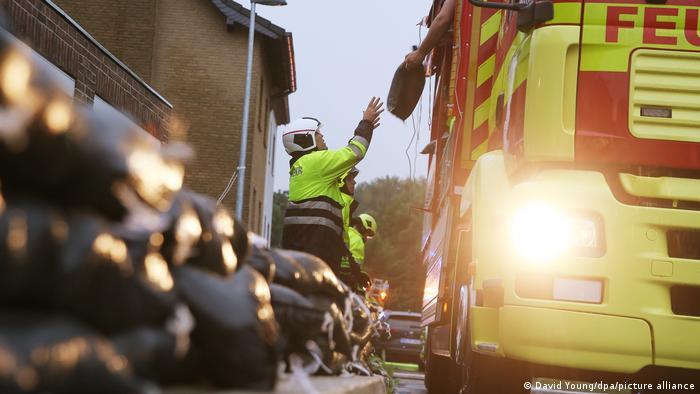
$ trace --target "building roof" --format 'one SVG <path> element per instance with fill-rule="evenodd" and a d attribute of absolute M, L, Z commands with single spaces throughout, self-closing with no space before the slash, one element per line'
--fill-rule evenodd
<path fill-rule="evenodd" d="M 212 0 L 212 2 L 227 18 L 227 24 L 232 25 L 237 23 L 243 25 L 245 28 L 249 27 L 250 17 L 250 10 L 239 4 L 231 0 Z M 256 32 L 257 32 L 273 39 L 277 39 L 284 36 L 287 33 L 284 29 L 274 24 L 270 21 L 256 14 Z"/>
<path fill-rule="evenodd" d="M 158 92 L 127 66 L 118 58 L 109 51 L 101 44 L 68 14 L 51 0 L 42 0 L 70 24 L 81 34 L 126 72 L 136 81 L 169 107 L 173 109 L 173 105 Z"/>
<path fill-rule="evenodd" d="M 287 96 L 296 90 L 296 74 L 292 33 L 264 18 L 256 14 L 255 31 L 265 37 L 264 43 L 270 60 L 269 65 L 272 71 L 274 89 L 272 106 L 275 111 L 278 124 L 289 123 L 289 110 Z M 226 18 L 227 26 L 231 29 L 239 26 L 248 29 L 250 24 L 250 10 L 232 0 L 210 0 Z"/>

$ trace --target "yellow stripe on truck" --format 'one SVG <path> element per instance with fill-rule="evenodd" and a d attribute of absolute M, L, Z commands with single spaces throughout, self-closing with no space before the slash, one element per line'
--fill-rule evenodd
<path fill-rule="evenodd" d="M 475 129 L 482 125 L 482 124 L 488 120 L 489 116 L 490 103 L 489 100 L 485 100 L 474 112 L 474 118 L 473 129 Z"/>
<path fill-rule="evenodd" d="M 481 26 L 480 39 L 480 45 L 484 44 L 487 40 L 494 36 L 499 31 L 501 23 L 501 12 L 496 12 Z"/>
<path fill-rule="evenodd" d="M 493 76 L 495 65 L 495 55 L 493 55 L 486 60 L 478 67 L 477 80 L 477 87 L 482 85 L 485 82 L 491 77 Z"/>

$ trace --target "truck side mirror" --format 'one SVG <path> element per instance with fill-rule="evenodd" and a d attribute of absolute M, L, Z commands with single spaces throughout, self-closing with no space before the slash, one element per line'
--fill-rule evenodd
<path fill-rule="evenodd" d="M 554 15 L 554 10 L 553 3 L 548 0 L 546 1 L 532 1 L 526 4 L 523 8 L 518 11 L 517 24 L 516 24 L 519 31 L 523 32 L 527 32 L 533 29 L 535 26 L 553 19 Z"/>
<path fill-rule="evenodd" d="M 473 6 L 478 7 L 497 9 L 501 9 L 514 11 L 518 11 L 526 5 L 523 3 L 498 3 L 490 1 L 478 0 L 468 0 Z"/>
<path fill-rule="evenodd" d="M 518 12 L 517 27 L 520 32 L 528 32 L 537 25 L 552 19 L 554 16 L 554 8 L 551 0 L 531 0 L 521 3 L 496 3 L 491 1 L 477 0 L 468 0 L 474 7 L 482 7 L 487 8 L 508 10 Z"/>

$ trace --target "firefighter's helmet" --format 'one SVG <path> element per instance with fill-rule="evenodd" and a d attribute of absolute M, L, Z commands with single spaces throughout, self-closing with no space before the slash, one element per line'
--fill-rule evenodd
<path fill-rule="evenodd" d="M 360 222 L 365 234 L 369 237 L 375 236 L 377 231 L 377 223 L 375 219 L 370 215 L 365 213 L 359 215 Z"/>
<path fill-rule="evenodd" d="M 287 130 L 283 135 L 283 144 L 286 151 L 290 155 L 295 152 L 305 152 L 313 150 L 316 148 L 315 134 L 321 127 L 321 122 L 315 118 L 309 117 L 304 117 L 294 121 L 287 126 Z"/>
<path fill-rule="evenodd" d="M 359 170 L 355 167 L 353 167 L 349 170 L 339 178 L 338 183 L 338 187 L 343 188 L 345 184 L 345 180 L 349 177 L 357 176 L 359 174 Z"/>

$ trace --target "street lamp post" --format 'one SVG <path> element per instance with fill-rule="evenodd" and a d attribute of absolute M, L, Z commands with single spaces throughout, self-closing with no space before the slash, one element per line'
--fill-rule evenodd
<path fill-rule="evenodd" d="M 251 0 L 251 6 L 249 27 L 248 50 L 247 58 L 246 79 L 244 101 L 242 129 L 241 134 L 241 144 L 238 169 L 237 194 L 235 213 L 238 218 L 243 219 L 244 193 L 245 181 L 246 163 L 247 143 L 249 122 L 250 94 L 252 78 L 253 55 L 255 28 L 255 8 L 257 4 L 272 6 L 283 6 L 287 4 L 285 0 Z"/>

